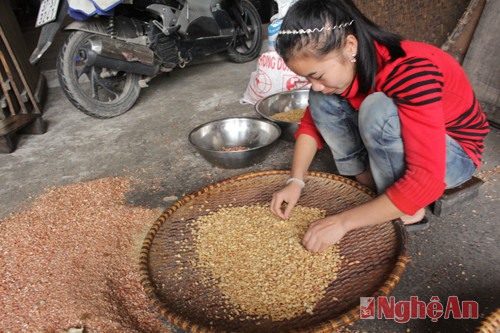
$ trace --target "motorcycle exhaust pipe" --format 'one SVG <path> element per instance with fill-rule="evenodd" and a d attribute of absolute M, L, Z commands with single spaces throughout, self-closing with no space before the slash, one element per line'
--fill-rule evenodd
<path fill-rule="evenodd" d="M 84 61 L 86 65 L 107 68 L 113 70 L 149 76 L 156 74 L 159 70 L 159 64 L 155 64 L 154 59 L 154 54 L 152 50 L 145 46 L 131 43 L 127 43 L 123 41 L 99 36 L 92 36 L 79 52 L 79 57 Z"/>

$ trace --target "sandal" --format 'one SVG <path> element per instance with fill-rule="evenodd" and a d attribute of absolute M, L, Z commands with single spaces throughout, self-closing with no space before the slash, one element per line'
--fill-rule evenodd
<path fill-rule="evenodd" d="M 407 231 L 410 232 L 421 231 L 425 230 L 429 228 L 430 224 L 426 216 L 424 216 L 424 218 L 418 222 L 411 224 L 406 224 L 404 225 Z"/>

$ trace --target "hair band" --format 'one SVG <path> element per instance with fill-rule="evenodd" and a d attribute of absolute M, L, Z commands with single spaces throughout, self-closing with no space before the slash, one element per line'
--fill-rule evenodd
<path fill-rule="evenodd" d="M 353 24 L 354 20 L 352 20 L 349 22 L 333 26 L 329 26 L 320 28 L 307 29 L 291 30 L 279 30 L 278 33 L 280 35 L 284 35 L 297 34 L 301 35 L 302 34 L 311 34 L 316 32 L 320 33 L 324 31 L 332 31 L 338 29 L 344 28 Z"/>

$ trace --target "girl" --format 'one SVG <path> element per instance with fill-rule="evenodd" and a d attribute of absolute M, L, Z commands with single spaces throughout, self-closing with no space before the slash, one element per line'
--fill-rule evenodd
<path fill-rule="evenodd" d="M 312 86 L 309 96 L 309 106 L 297 132 L 290 178 L 284 188 L 274 193 L 270 209 L 278 216 L 286 220 L 299 198 L 304 184 L 304 177 L 317 150 L 325 143 L 331 149 L 339 174 L 356 177 L 356 181 L 378 191 L 378 198 L 349 210 L 314 222 L 304 236 L 303 243 L 306 249 L 314 252 L 321 251 L 340 240 L 348 231 L 361 227 L 399 218 L 410 228 L 411 224 L 425 222 L 425 207 L 440 197 L 446 188 L 456 187 L 471 178 L 481 159 L 484 139 L 488 131 L 488 124 L 462 68 L 452 57 L 438 48 L 426 44 L 404 40 L 398 35 L 385 31 L 365 17 L 350 0 L 299 0 L 289 10 L 284 19 L 276 43 L 277 51 L 291 70 L 309 80 Z M 289 203 L 284 211 L 280 208 L 283 202 Z"/>

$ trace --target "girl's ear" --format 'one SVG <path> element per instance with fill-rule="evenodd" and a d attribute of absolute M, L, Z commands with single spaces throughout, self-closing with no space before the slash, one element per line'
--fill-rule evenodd
<path fill-rule="evenodd" d="M 355 36 L 351 34 L 346 37 L 346 43 L 344 47 L 345 52 L 351 57 L 354 55 L 357 55 L 358 43 L 357 39 Z"/>

